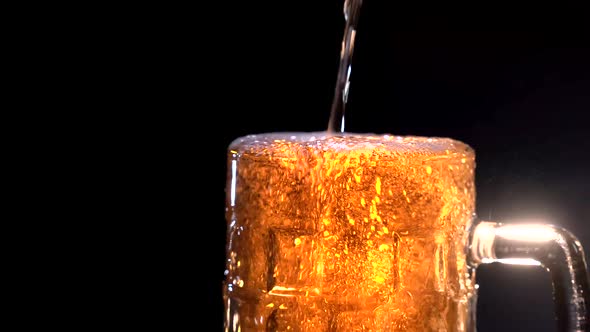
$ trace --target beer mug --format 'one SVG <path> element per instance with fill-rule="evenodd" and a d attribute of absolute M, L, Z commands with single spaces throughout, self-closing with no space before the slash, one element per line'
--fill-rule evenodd
<path fill-rule="evenodd" d="M 584 253 L 578 240 L 566 230 L 549 224 L 504 224 L 476 219 L 475 210 L 475 153 L 468 145 L 454 139 L 364 134 L 344 134 L 333 136 L 322 133 L 271 133 L 238 138 L 228 147 L 228 172 L 226 193 L 227 257 L 223 291 L 225 308 L 224 331 L 475 331 L 476 269 L 480 264 L 493 263 L 540 265 L 549 270 L 552 276 L 557 324 L 560 331 L 588 331 L 588 277 Z"/>

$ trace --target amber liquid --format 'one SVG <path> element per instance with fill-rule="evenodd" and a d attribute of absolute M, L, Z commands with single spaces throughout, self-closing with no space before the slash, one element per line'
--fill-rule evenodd
<path fill-rule="evenodd" d="M 225 331 L 467 331 L 468 309 L 474 283 L 467 274 L 465 251 L 466 233 L 474 208 L 474 153 L 467 145 L 450 139 L 380 136 L 346 134 L 340 137 L 326 137 L 325 133 L 295 134 L 284 133 L 246 137 L 235 141 L 229 148 L 227 203 L 227 219 L 228 225 L 226 281 L 224 287 Z"/>

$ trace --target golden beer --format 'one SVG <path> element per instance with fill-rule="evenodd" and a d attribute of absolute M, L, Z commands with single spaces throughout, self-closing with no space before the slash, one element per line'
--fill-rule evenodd
<path fill-rule="evenodd" d="M 474 284 L 469 276 L 464 245 L 474 209 L 474 152 L 466 145 L 452 139 L 359 134 L 328 137 L 325 133 L 277 133 L 243 137 L 233 142 L 228 151 L 227 210 L 227 257 L 224 290 L 226 331 L 464 331 Z"/>

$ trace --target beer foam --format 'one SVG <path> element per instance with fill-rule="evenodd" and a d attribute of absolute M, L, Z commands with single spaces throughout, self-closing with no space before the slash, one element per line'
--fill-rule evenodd
<path fill-rule="evenodd" d="M 450 138 L 438 137 L 404 136 L 399 136 L 387 134 L 361 133 L 345 133 L 337 135 L 329 135 L 325 132 L 276 132 L 250 135 L 238 138 L 231 143 L 229 148 L 238 152 L 247 151 L 254 154 L 271 154 L 280 156 L 289 150 L 309 149 L 323 151 L 331 151 L 344 154 L 348 152 L 363 153 L 408 154 L 426 155 L 461 154 L 472 155 L 474 150 L 466 144 Z"/>

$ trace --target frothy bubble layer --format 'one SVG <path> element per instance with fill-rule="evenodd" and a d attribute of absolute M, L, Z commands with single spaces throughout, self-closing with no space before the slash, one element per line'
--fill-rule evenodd
<path fill-rule="evenodd" d="M 473 150 L 465 143 L 449 138 L 431 137 L 382 135 L 363 133 L 347 133 L 332 137 L 325 132 L 285 132 L 283 133 L 266 133 L 241 137 L 231 142 L 230 149 L 239 152 L 249 152 L 255 155 L 257 154 L 266 155 L 270 153 L 279 157 L 288 157 L 299 151 L 308 149 L 341 153 L 352 151 L 356 153 L 377 153 L 382 152 L 389 155 L 402 154 L 432 155 L 451 154 L 472 154 Z"/>

